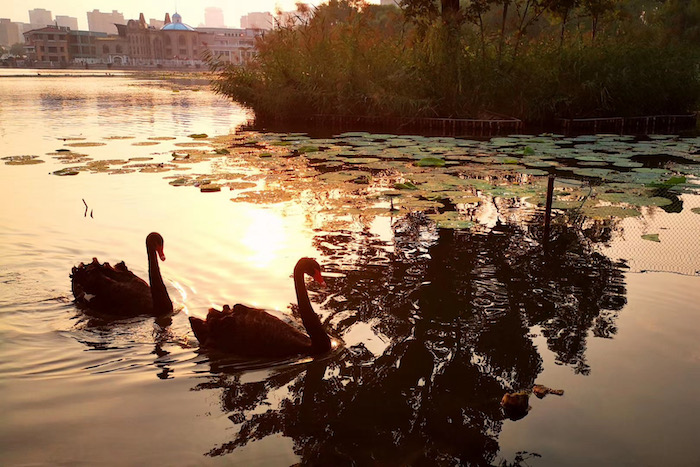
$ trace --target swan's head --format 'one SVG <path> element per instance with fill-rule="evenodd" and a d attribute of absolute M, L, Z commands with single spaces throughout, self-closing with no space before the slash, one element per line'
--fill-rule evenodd
<path fill-rule="evenodd" d="M 157 252 L 162 262 L 166 260 L 163 249 L 164 247 L 164 242 L 163 238 L 160 234 L 156 232 L 152 232 L 147 236 L 146 241 L 147 250 L 153 250 Z"/>
<path fill-rule="evenodd" d="M 310 276 L 317 282 L 325 288 L 326 284 L 321 274 L 321 266 L 317 262 L 317 261 L 311 258 L 301 258 L 298 262 L 295 269 L 299 270 L 305 274 Z"/>

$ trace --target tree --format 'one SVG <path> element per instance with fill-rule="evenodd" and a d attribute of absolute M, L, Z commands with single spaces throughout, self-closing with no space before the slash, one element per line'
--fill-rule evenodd
<path fill-rule="evenodd" d="M 9 53 L 12 55 L 21 56 L 25 55 L 25 47 L 24 43 L 14 43 L 10 48 L 10 49 Z"/>

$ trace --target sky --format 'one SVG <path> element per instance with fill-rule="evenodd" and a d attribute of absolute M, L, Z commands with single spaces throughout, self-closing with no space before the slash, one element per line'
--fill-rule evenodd
<path fill-rule="evenodd" d="M 273 13 L 278 6 L 283 11 L 290 11 L 295 9 L 296 0 L 206 0 L 202 1 L 164 0 L 30 0 L 1 0 L 0 5 L 0 18 L 8 18 L 15 22 L 29 23 L 28 11 L 37 8 L 41 8 L 51 11 L 54 18 L 58 15 L 74 17 L 78 19 L 79 30 L 88 30 L 86 12 L 96 10 L 109 13 L 115 10 L 123 14 L 125 20 L 138 19 L 140 13 L 144 14 L 146 21 L 152 18 L 163 20 L 167 11 L 171 15 L 177 11 L 182 17 L 182 22 L 195 28 L 204 23 L 204 9 L 209 6 L 223 9 L 224 21 L 226 26 L 236 28 L 240 27 L 240 17 L 250 12 L 262 12 L 267 11 Z M 304 3 L 319 4 L 322 0 L 308 0 Z M 369 3 L 379 3 L 378 0 Z"/>

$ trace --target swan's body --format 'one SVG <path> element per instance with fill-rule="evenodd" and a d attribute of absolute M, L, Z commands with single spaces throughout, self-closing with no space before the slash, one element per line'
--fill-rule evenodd
<path fill-rule="evenodd" d="M 201 346 L 248 357 L 286 357 L 300 354 L 307 355 L 315 355 L 328 352 L 332 347 L 330 338 L 325 331 L 318 316 L 312 308 L 304 281 L 304 274 L 308 274 L 323 285 L 319 264 L 311 258 L 301 258 L 294 269 L 294 280 L 300 314 L 308 335 L 291 325 L 271 315 L 263 310 L 236 304 L 231 308 L 226 304 L 222 310 L 210 309 L 205 321 L 195 317 L 189 318 L 193 331 Z"/>
<path fill-rule="evenodd" d="M 173 312 L 173 306 L 160 273 L 157 255 L 165 261 L 162 236 L 155 232 L 148 235 L 146 241 L 149 269 L 149 277 L 150 285 L 130 271 L 122 261 L 113 267 L 108 263 L 100 264 L 95 257 L 91 263 L 86 265 L 82 263 L 76 267 L 72 267 L 71 275 L 72 289 L 77 305 L 95 311 L 116 316 L 131 316 L 144 315 L 161 316 Z"/>

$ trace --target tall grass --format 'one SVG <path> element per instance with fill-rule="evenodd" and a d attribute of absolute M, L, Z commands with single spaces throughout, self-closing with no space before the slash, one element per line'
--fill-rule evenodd
<path fill-rule="evenodd" d="M 365 5 L 334 0 L 315 9 L 313 16 L 301 25 L 278 28 L 259 39 L 257 59 L 243 67 L 219 63 L 214 56 L 209 58 L 210 67 L 216 72 L 215 90 L 255 110 L 258 118 L 292 119 L 317 114 L 336 114 L 348 116 L 385 116 L 479 118 L 488 113 L 508 114 L 528 121 L 545 122 L 556 117 L 596 116 L 624 116 L 690 112 L 696 110 L 700 102 L 699 45 L 655 25 L 639 24 L 638 18 L 609 20 L 604 27 L 598 23 L 595 41 L 582 25 L 584 20 L 557 23 L 556 17 L 542 14 L 529 23 L 530 29 L 513 30 L 501 40 L 496 20 L 498 11 L 492 13 L 493 18 L 483 17 L 479 27 L 471 23 L 447 24 L 439 17 L 425 18 L 419 23 L 408 21 L 398 8 Z"/>

